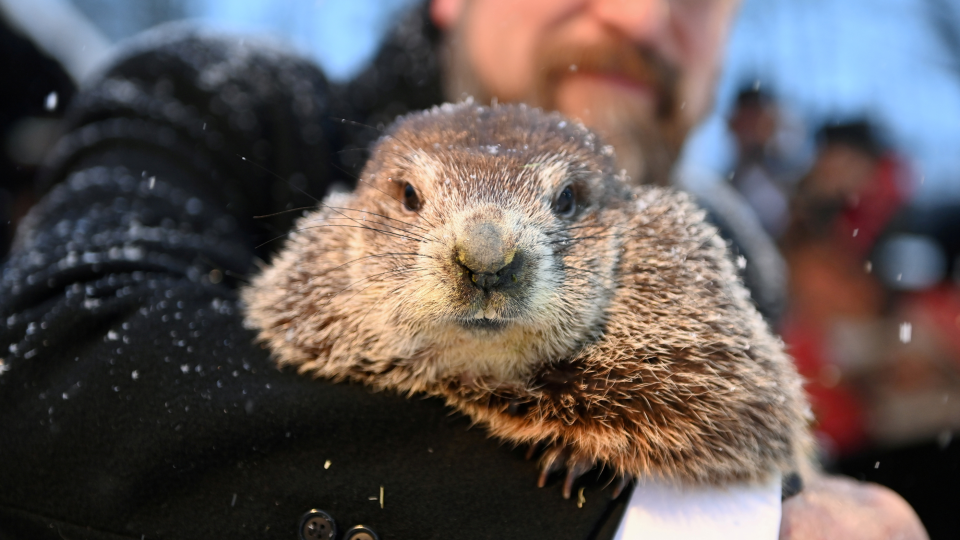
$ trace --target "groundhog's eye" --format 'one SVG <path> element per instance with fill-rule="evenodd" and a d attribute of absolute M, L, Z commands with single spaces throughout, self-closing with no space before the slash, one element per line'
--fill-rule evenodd
<path fill-rule="evenodd" d="M 574 188 L 568 185 L 560 192 L 555 201 L 553 207 L 553 211 L 560 217 L 568 218 L 573 216 L 577 209 L 577 203 Z"/>
<path fill-rule="evenodd" d="M 414 212 L 420 209 L 421 203 L 415 188 L 410 183 L 406 183 L 403 192 L 403 205 L 406 210 Z"/>

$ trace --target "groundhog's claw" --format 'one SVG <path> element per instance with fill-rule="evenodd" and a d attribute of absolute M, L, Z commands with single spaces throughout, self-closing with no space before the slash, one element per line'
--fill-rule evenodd
<path fill-rule="evenodd" d="M 563 497 L 567 499 L 571 498 L 574 482 L 581 476 L 588 471 L 592 469 L 594 464 L 593 460 L 581 459 L 573 459 L 567 462 L 567 474 L 563 486 Z"/>
<path fill-rule="evenodd" d="M 612 499 L 617 499 L 621 494 L 626 487 L 633 479 L 632 475 L 625 474 L 621 476 L 618 476 L 614 485 L 614 490 L 612 494 Z"/>
<path fill-rule="evenodd" d="M 538 487 L 544 487 L 550 475 L 565 468 L 567 472 L 562 487 L 563 498 L 569 499 L 573 491 L 573 486 L 577 479 L 585 473 L 593 468 L 595 460 L 575 454 L 567 446 L 551 446 L 542 454 L 540 466 L 541 472 L 538 479 Z"/>
<path fill-rule="evenodd" d="M 525 455 L 525 459 L 529 461 L 535 456 L 540 447 L 540 443 L 535 442 L 531 443 Z"/>
<path fill-rule="evenodd" d="M 562 469 L 569 453 L 567 447 L 561 446 L 553 446 L 546 449 L 540 461 L 540 466 L 541 472 L 538 479 L 538 487 L 544 487 L 548 479 L 551 474 Z"/>

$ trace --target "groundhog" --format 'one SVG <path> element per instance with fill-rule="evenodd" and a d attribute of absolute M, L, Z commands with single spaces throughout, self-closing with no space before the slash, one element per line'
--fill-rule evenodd
<path fill-rule="evenodd" d="M 563 495 L 569 498 L 575 479 L 598 464 L 615 471 L 621 485 L 632 478 L 652 478 L 682 484 L 754 483 L 803 470 L 810 446 L 807 407 L 798 375 L 783 346 L 755 309 L 717 232 L 687 195 L 670 189 L 636 186 L 615 169 L 614 151 L 580 123 L 521 105 L 480 106 L 464 102 L 401 117 L 375 146 L 353 194 L 334 194 L 300 220 L 273 261 L 243 292 L 248 321 L 282 366 L 336 381 L 351 379 L 378 389 L 439 396 L 503 440 L 542 449 L 540 486 L 552 472 L 566 468 Z"/>

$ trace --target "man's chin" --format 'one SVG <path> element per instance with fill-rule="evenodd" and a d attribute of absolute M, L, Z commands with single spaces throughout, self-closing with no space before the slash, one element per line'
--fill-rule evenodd
<path fill-rule="evenodd" d="M 566 115 L 579 119 L 602 136 L 606 142 L 616 147 L 618 166 L 626 170 L 633 183 L 667 185 L 676 152 L 668 135 L 669 125 L 657 123 L 658 96 L 650 87 L 626 78 L 611 75 L 579 73 L 567 75 L 558 80 L 551 94 L 542 99 L 550 109 L 555 109 Z"/>
<path fill-rule="evenodd" d="M 589 126 L 602 132 L 612 132 L 616 127 L 613 123 L 621 123 L 625 116 L 641 122 L 646 123 L 656 116 L 657 104 L 655 92 L 650 86 L 619 75 L 599 73 L 571 73 L 558 81 L 553 93 L 553 107 L 567 115 L 580 119 Z"/>

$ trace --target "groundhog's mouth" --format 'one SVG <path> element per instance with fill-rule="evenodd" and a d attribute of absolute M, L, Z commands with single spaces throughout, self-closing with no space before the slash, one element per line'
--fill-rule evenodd
<path fill-rule="evenodd" d="M 482 318 L 480 319 L 462 319 L 458 321 L 461 326 L 467 329 L 474 330 L 481 330 L 496 331 L 501 330 L 506 327 L 509 323 L 507 320 L 499 318 L 497 319 Z"/>

